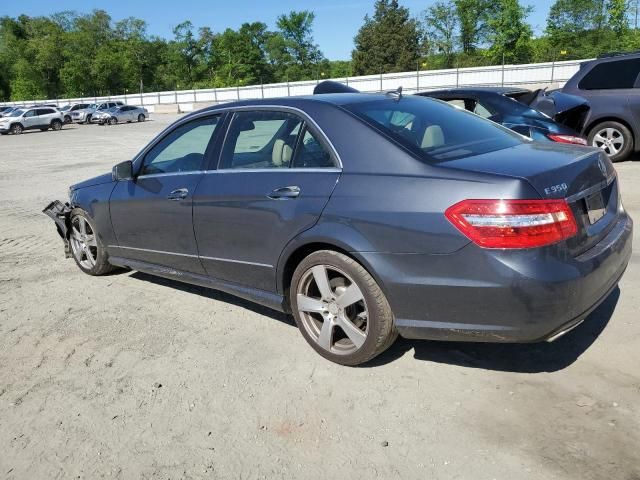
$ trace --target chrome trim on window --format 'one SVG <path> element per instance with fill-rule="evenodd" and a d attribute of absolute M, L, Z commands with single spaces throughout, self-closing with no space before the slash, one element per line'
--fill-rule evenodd
<path fill-rule="evenodd" d="M 254 173 L 275 172 L 284 173 L 288 172 L 297 173 L 303 172 L 314 173 L 339 173 L 343 170 L 337 167 L 317 168 L 308 168 L 298 167 L 294 168 L 282 167 L 275 167 L 273 168 L 242 168 L 230 169 L 208 170 L 203 171 L 204 174 L 208 174 L 217 173 L 221 174 L 244 173 Z"/>
<path fill-rule="evenodd" d="M 157 250 L 134 247 L 121 246 L 115 245 L 108 245 L 108 248 L 115 248 L 154 253 L 185 257 L 194 258 L 232 263 L 243 264 L 264 267 L 269 268 L 273 268 L 273 266 L 269 264 L 239 260 L 229 259 L 217 257 L 200 256 L 198 255 L 188 254 L 173 252 L 161 251 Z"/>
<path fill-rule="evenodd" d="M 172 130 L 179 127 L 183 124 L 202 117 L 220 115 L 229 112 L 253 110 L 274 110 L 289 111 L 297 113 L 302 116 L 305 121 L 313 126 L 313 127 L 323 138 L 331 150 L 332 154 L 338 163 L 337 167 L 332 168 L 343 169 L 343 162 L 335 147 L 327 135 L 309 114 L 299 108 L 285 105 L 271 105 L 261 104 L 259 105 L 225 106 L 214 110 L 207 110 L 188 115 L 184 118 L 177 121 L 167 127 L 161 132 L 138 153 L 133 159 L 134 164 L 140 159 Z"/>
<path fill-rule="evenodd" d="M 206 171 L 200 170 L 195 171 L 173 172 L 157 173 L 140 175 L 136 177 L 137 179 L 148 178 L 162 177 L 182 175 L 188 175 L 201 174 Z"/>

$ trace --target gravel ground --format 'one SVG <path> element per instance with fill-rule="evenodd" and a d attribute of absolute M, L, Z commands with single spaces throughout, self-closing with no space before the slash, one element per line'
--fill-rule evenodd
<path fill-rule="evenodd" d="M 398 341 L 392 349 L 365 368 L 347 368 L 328 363 L 311 350 L 288 317 L 217 292 L 130 272 L 98 278 L 84 276 L 70 259 L 66 260 L 52 222 L 39 211 L 52 199 L 66 199 L 68 184 L 108 171 L 113 164 L 129 158 L 175 117 L 156 116 L 153 122 L 110 127 L 69 126 L 60 132 L 30 133 L 0 139 L 0 479 L 124 478 L 130 479 L 227 478 L 315 478 L 554 479 L 640 479 L 640 242 L 636 228 L 634 256 L 618 290 L 578 329 L 553 344 L 496 345 Z M 640 164 L 636 161 L 617 166 L 627 209 L 640 220 Z"/>

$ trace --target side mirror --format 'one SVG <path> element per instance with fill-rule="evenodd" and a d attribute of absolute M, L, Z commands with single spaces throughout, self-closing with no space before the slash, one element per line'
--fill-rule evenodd
<path fill-rule="evenodd" d="M 131 161 L 124 161 L 114 166 L 112 170 L 112 180 L 117 181 L 129 180 L 133 179 L 133 165 Z"/>

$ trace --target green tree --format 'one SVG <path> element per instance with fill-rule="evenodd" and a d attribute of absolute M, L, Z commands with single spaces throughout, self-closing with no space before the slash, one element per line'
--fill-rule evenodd
<path fill-rule="evenodd" d="M 364 24 L 358 32 L 354 40 L 355 48 L 352 53 L 352 62 L 355 75 L 362 75 L 386 72 L 397 72 L 415 69 L 419 56 L 419 48 L 420 34 L 417 21 L 411 17 L 408 9 L 399 5 L 398 0 L 375 0 L 375 11 L 373 17 L 365 16 Z"/>
<path fill-rule="evenodd" d="M 465 54 L 471 54 L 483 43 L 488 32 L 488 26 L 487 22 L 492 4 L 492 0 L 455 0 L 454 2 L 460 30 L 460 42 L 462 50 Z"/>
<path fill-rule="evenodd" d="M 532 30 L 526 19 L 531 12 L 533 8 L 522 6 L 518 0 L 500 0 L 493 3 L 491 15 L 487 22 L 490 32 L 488 36 L 490 44 L 488 55 L 493 63 L 499 63 L 503 61 L 507 63 L 526 63 L 530 61 L 533 55 L 532 40 Z"/>
<path fill-rule="evenodd" d="M 429 7 L 423 16 L 425 27 L 427 50 L 432 53 L 443 57 L 443 62 L 442 66 L 445 68 L 451 68 L 454 64 L 456 41 L 456 35 L 459 27 L 455 4 L 440 1 Z"/>

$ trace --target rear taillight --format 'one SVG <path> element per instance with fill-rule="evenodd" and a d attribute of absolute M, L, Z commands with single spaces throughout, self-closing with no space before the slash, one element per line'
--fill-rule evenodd
<path fill-rule="evenodd" d="M 448 208 L 445 213 L 448 220 L 473 242 L 484 248 L 534 248 L 556 243 L 574 236 L 577 232 L 577 225 L 571 209 L 565 200 L 464 200 Z"/>
<path fill-rule="evenodd" d="M 578 136 L 569 135 L 553 134 L 548 134 L 547 137 L 554 142 L 570 144 L 587 145 L 587 141 L 583 138 Z"/>

